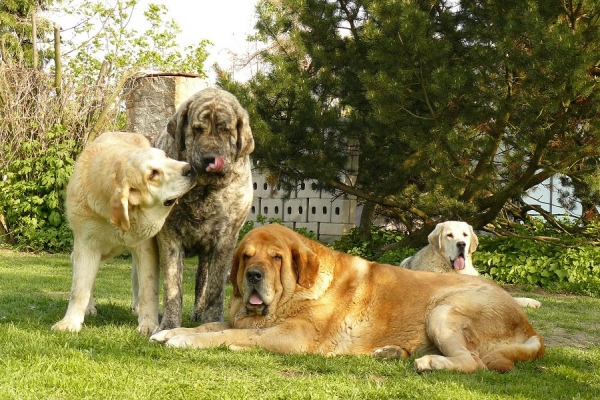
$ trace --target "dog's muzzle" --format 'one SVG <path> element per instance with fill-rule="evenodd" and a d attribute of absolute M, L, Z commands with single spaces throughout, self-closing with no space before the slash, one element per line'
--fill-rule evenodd
<path fill-rule="evenodd" d="M 215 154 L 208 154 L 202 158 L 203 165 L 206 172 L 214 172 L 218 173 L 222 171 L 225 167 L 225 163 L 224 159 L 220 156 Z"/>
<path fill-rule="evenodd" d="M 266 315 L 268 312 L 268 305 L 264 301 L 260 293 L 263 285 L 264 274 L 261 268 L 255 267 L 246 270 L 245 277 L 247 284 L 247 289 L 250 294 L 246 303 L 246 308 L 248 315 L 252 312 L 257 314 Z"/>
<path fill-rule="evenodd" d="M 453 269 L 458 270 L 463 270 L 465 267 L 465 257 L 464 252 L 465 254 L 466 243 L 462 241 L 456 243 L 457 248 L 459 252 L 458 256 L 453 260 L 450 260 L 452 265 Z"/>

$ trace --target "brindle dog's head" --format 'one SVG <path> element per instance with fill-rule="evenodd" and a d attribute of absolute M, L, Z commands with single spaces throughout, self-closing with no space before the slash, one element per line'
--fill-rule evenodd
<path fill-rule="evenodd" d="M 181 105 L 176 113 L 168 122 L 167 131 L 173 138 L 177 147 L 177 159 L 189 162 L 199 175 L 210 174 L 226 174 L 230 172 L 237 161 L 249 155 L 254 149 L 254 142 L 249 122 L 248 113 L 242 107 L 235 96 L 228 92 L 220 89 L 210 88 L 196 93 Z"/>

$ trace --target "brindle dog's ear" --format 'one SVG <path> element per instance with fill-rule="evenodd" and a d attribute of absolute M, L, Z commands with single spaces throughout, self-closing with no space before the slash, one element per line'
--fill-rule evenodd
<path fill-rule="evenodd" d="M 175 141 L 178 156 L 186 150 L 185 143 L 185 129 L 188 123 L 188 112 L 193 99 L 190 99 L 185 102 L 179 107 L 177 111 L 170 119 L 167 124 L 167 131 Z"/>
<path fill-rule="evenodd" d="M 443 227 L 443 223 L 438 223 L 435 228 L 428 236 L 428 241 L 433 247 L 437 249 L 441 249 L 442 245 L 441 242 L 441 236 Z"/>
<path fill-rule="evenodd" d="M 117 188 L 111 197 L 110 203 L 111 205 L 110 222 L 117 226 L 124 232 L 128 232 L 130 229 L 130 223 L 128 210 L 129 206 L 129 195 L 130 189 L 128 183 L 124 183 L 119 187 Z"/>
<path fill-rule="evenodd" d="M 308 289 L 315 283 L 319 270 L 319 261 L 317 255 L 313 252 L 311 248 L 298 239 L 292 246 L 291 252 L 294 264 L 297 274 L 297 283 L 301 286 Z"/>
<path fill-rule="evenodd" d="M 244 157 L 250 154 L 254 149 L 254 142 L 252 133 L 249 122 L 249 117 L 247 111 L 240 106 L 237 112 L 238 117 L 236 126 L 237 132 L 237 138 L 236 145 L 237 147 L 236 160 Z"/>

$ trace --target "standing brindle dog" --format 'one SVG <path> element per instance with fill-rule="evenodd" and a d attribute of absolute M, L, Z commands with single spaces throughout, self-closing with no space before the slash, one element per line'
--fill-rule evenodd
<path fill-rule="evenodd" d="M 210 88 L 198 92 L 183 103 L 168 123 L 166 131 L 156 137 L 155 144 L 173 158 L 188 162 L 197 173 L 197 185 L 175 204 L 164 226 L 157 236 L 165 290 L 164 313 L 158 330 L 169 329 L 181 326 L 182 314 L 182 286 L 184 257 L 198 256 L 198 266 L 196 275 L 195 298 L 192 320 L 205 322 L 220 321 L 223 317 L 224 287 L 231 264 L 239 232 L 250 209 L 253 195 L 250 160 L 249 155 L 254 149 L 254 143 L 247 113 L 232 94 L 223 90 Z"/>

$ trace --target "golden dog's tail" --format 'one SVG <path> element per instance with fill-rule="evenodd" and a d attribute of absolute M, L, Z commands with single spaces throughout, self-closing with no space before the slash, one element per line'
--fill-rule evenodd
<path fill-rule="evenodd" d="M 535 334 L 522 343 L 512 343 L 500 345 L 485 355 L 482 359 L 482 361 L 488 369 L 494 370 L 500 372 L 507 372 L 513 369 L 515 361 L 527 361 L 536 359 L 541 357 L 545 354 L 545 349 L 542 338 L 537 334 Z"/>

